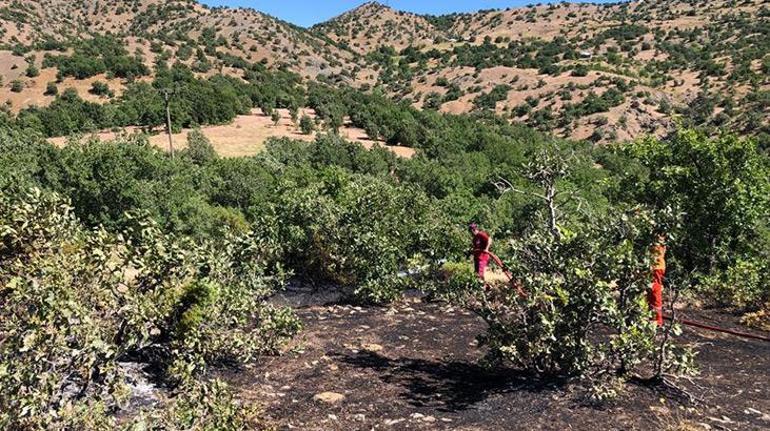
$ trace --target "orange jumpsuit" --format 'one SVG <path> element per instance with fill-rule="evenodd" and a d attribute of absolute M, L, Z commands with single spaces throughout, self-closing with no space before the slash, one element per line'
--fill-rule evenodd
<path fill-rule="evenodd" d="M 665 255 L 666 251 L 666 246 L 662 244 L 657 244 L 651 247 L 651 251 L 653 263 L 652 268 L 653 279 L 651 288 L 648 292 L 647 298 L 650 309 L 655 313 L 654 319 L 659 326 L 663 326 L 663 299 L 662 295 L 663 291 L 663 285 L 666 269 Z"/>

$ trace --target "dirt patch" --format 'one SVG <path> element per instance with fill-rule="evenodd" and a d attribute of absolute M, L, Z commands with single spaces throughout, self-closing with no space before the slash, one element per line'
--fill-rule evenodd
<path fill-rule="evenodd" d="M 284 109 L 277 110 L 282 116 L 276 125 L 269 116 L 265 115 L 258 109 L 253 109 L 251 114 L 237 116 L 232 123 L 218 126 L 208 126 L 201 129 L 219 155 L 223 157 L 235 157 L 252 156 L 262 151 L 267 140 L 271 138 L 288 138 L 309 141 L 314 140 L 317 134 L 302 134 L 292 121 L 288 110 Z M 406 158 L 412 157 L 416 152 L 413 148 L 398 146 L 388 146 L 382 141 L 374 141 L 368 138 L 365 131 L 348 124 L 339 130 L 339 135 L 353 142 L 359 142 L 366 148 L 370 149 L 377 145 L 383 146 L 397 155 Z M 186 148 L 187 138 L 192 129 L 185 129 L 180 133 L 171 135 L 175 150 Z M 168 136 L 161 133 L 149 136 L 150 143 L 164 149 L 169 149 Z M 94 136 L 100 140 L 111 140 L 117 137 L 118 133 L 107 131 L 103 131 L 88 136 Z M 62 137 L 48 139 L 53 145 L 61 146 L 66 144 L 69 138 Z M 300 116 L 305 114 L 315 119 L 315 113 L 311 110 L 300 111 Z M 130 133 L 137 132 L 139 128 L 127 128 L 125 132 Z"/>
<path fill-rule="evenodd" d="M 621 400 L 600 408 L 586 404 L 579 388 L 541 380 L 512 369 L 489 370 L 477 365 L 482 353 L 476 346 L 475 336 L 484 330 L 484 323 L 470 312 L 444 304 L 419 302 L 408 301 L 388 308 L 364 308 L 346 305 L 312 306 L 297 310 L 306 327 L 292 353 L 266 361 L 244 372 L 229 372 L 225 375 L 244 396 L 266 404 L 267 413 L 280 429 L 325 430 L 404 430 L 486 430 L 645 429 L 653 427 L 664 429 L 685 424 L 694 429 L 758 430 L 770 428 L 770 344 L 685 329 L 684 342 L 698 346 L 701 374 L 690 383 L 682 383 L 704 400 L 702 405 L 691 405 L 663 399 L 661 392 L 641 384 L 630 384 Z M 736 317 L 716 312 L 688 313 L 689 317 L 735 326 Z M 332 404 L 318 401 L 317 395 L 326 392 L 343 395 L 339 402 Z"/>

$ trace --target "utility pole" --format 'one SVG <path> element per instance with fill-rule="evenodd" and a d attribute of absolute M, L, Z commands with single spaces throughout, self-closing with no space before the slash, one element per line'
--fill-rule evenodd
<path fill-rule="evenodd" d="M 174 152 L 172 134 L 171 125 L 170 102 L 172 96 L 175 90 L 167 88 L 161 91 L 164 99 L 165 104 L 166 120 L 166 129 L 168 137 L 169 145 L 169 151 L 172 158 L 174 157 Z"/>

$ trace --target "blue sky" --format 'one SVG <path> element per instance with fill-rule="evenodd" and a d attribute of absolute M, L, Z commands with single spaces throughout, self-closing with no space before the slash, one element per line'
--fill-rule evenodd
<path fill-rule="evenodd" d="M 329 19 L 366 2 L 366 0 L 201 0 L 205 5 L 214 6 L 248 7 L 261 11 L 298 25 L 306 27 Z M 423 14 L 442 14 L 454 12 L 470 12 L 482 9 L 517 7 L 538 3 L 553 3 L 557 1 L 515 0 L 393 0 L 388 1 L 380 0 L 384 4 L 388 3 L 393 8 Z M 599 0 L 594 3 L 607 3 L 611 0 Z"/>

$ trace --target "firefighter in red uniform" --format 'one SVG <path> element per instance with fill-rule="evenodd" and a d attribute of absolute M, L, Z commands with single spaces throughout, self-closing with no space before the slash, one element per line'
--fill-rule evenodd
<path fill-rule="evenodd" d="M 666 269 L 665 253 L 666 255 L 665 235 L 662 234 L 657 236 L 655 244 L 651 248 L 652 268 L 653 281 L 647 296 L 648 303 L 650 308 L 655 314 L 654 318 L 659 327 L 663 325 L 663 296 L 662 296 L 664 280 Z"/>
<path fill-rule="evenodd" d="M 484 280 L 485 271 L 490 257 L 489 251 L 492 241 L 488 233 L 479 229 L 478 225 L 472 222 L 469 226 L 470 231 L 473 236 L 472 245 L 472 253 L 474 260 L 474 269 L 476 273 L 481 280 Z"/>

